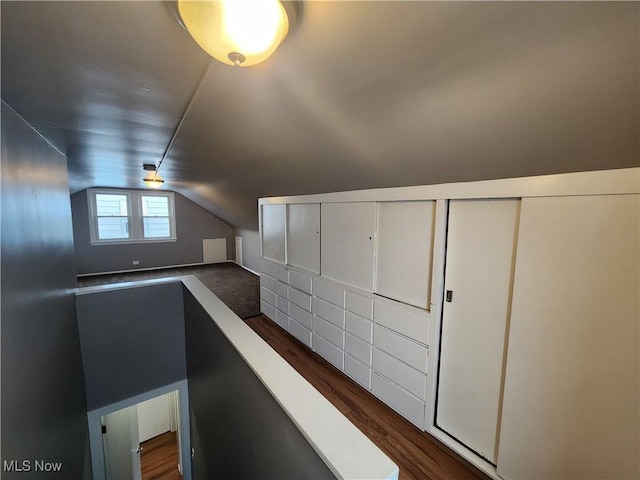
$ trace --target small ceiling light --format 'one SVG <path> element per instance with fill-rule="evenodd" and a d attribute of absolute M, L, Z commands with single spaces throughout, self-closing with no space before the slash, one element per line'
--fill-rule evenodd
<path fill-rule="evenodd" d="M 194 39 L 209 55 L 226 64 L 245 67 L 255 65 L 267 59 L 285 39 L 297 20 L 299 12 L 299 1 L 261 0 L 208 0 L 204 1 L 178 0 L 176 9 L 176 2 L 168 2 L 174 14 Z"/>
<path fill-rule="evenodd" d="M 158 176 L 158 172 L 157 171 L 158 167 L 154 164 L 143 164 L 143 170 L 153 172 L 155 172 L 147 178 L 143 178 L 143 181 L 148 188 L 156 189 L 160 188 L 164 183 L 164 180 Z"/>
<path fill-rule="evenodd" d="M 160 188 L 164 183 L 164 182 L 165 181 L 160 178 L 156 177 L 151 177 L 153 178 L 147 178 L 143 179 L 143 181 L 149 188 L 156 189 Z"/>

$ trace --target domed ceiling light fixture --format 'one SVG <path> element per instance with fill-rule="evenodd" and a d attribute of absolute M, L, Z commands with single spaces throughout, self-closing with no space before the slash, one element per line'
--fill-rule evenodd
<path fill-rule="evenodd" d="M 300 12 L 300 1 L 260 0 L 207 0 L 201 1 L 187 0 L 167 1 L 174 15 L 203 50 L 216 59 L 228 65 L 246 67 L 255 65 L 267 59 L 285 39 L 298 21 Z"/>
<path fill-rule="evenodd" d="M 148 188 L 156 189 L 160 188 L 164 183 L 163 179 L 159 177 L 157 170 L 156 164 L 143 164 L 143 170 L 147 171 L 154 172 L 153 174 L 148 174 L 150 175 L 142 180 Z"/>

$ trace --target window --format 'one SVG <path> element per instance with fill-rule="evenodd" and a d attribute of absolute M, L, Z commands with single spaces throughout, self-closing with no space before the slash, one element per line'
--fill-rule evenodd
<path fill-rule="evenodd" d="M 92 244 L 129 243 L 168 241 L 176 241 L 174 209 L 174 197 L 172 192 L 155 192 L 124 190 L 90 189 L 88 194 L 89 206 L 90 235 Z"/>

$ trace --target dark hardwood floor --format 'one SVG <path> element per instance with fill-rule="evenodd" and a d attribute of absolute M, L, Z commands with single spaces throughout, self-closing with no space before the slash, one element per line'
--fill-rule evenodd
<path fill-rule="evenodd" d="M 449 480 L 490 479 L 488 477 L 448 448 L 418 429 L 302 344 L 263 315 L 244 320 L 256 332 L 355 425 L 400 467 L 400 480 L 418 479 L 425 480 Z"/>
<path fill-rule="evenodd" d="M 143 450 L 141 453 L 141 460 L 142 480 L 183 480 L 178 469 L 178 452 L 176 432 L 168 432 L 141 443 Z"/>

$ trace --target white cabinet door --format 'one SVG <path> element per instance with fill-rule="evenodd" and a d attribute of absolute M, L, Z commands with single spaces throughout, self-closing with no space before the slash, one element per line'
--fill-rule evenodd
<path fill-rule="evenodd" d="M 436 425 L 494 464 L 497 452 L 497 436 L 504 364 L 505 337 L 508 320 L 513 272 L 513 262 L 518 226 L 519 200 L 463 200 L 450 202 L 446 262 L 445 291 L 451 291 L 451 301 L 444 302 L 441 339 L 440 366 Z"/>
<path fill-rule="evenodd" d="M 318 274 L 320 273 L 320 204 L 292 204 L 288 206 L 288 264 Z"/>
<path fill-rule="evenodd" d="M 378 204 L 378 232 L 376 262 L 376 285 L 375 292 L 383 296 L 425 309 L 429 307 L 429 301 L 435 205 L 435 201 L 416 201 L 414 202 L 382 202 Z"/>
<path fill-rule="evenodd" d="M 640 478 L 640 224 L 640 198 L 637 194 L 523 199 L 507 363 L 498 467 L 498 473 L 505 479 L 576 478 L 590 479 Z"/>
<path fill-rule="evenodd" d="M 286 205 L 283 204 L 279 205 L 262 205 L 262 251 L 263 257 L 269 259 L 284 263 L 285 261 L 285 251 Z"/>
<path fill-rule="evenodd" d="M 360 203 L 323 203 L 321 209 L 321 227 L 322 231 L 321 254 L 321 270 L 322 276 L 356 287 L 369 291 L 373 291 L 374 240 L 376 216 L 376 204 L 372 202 Z"/>

